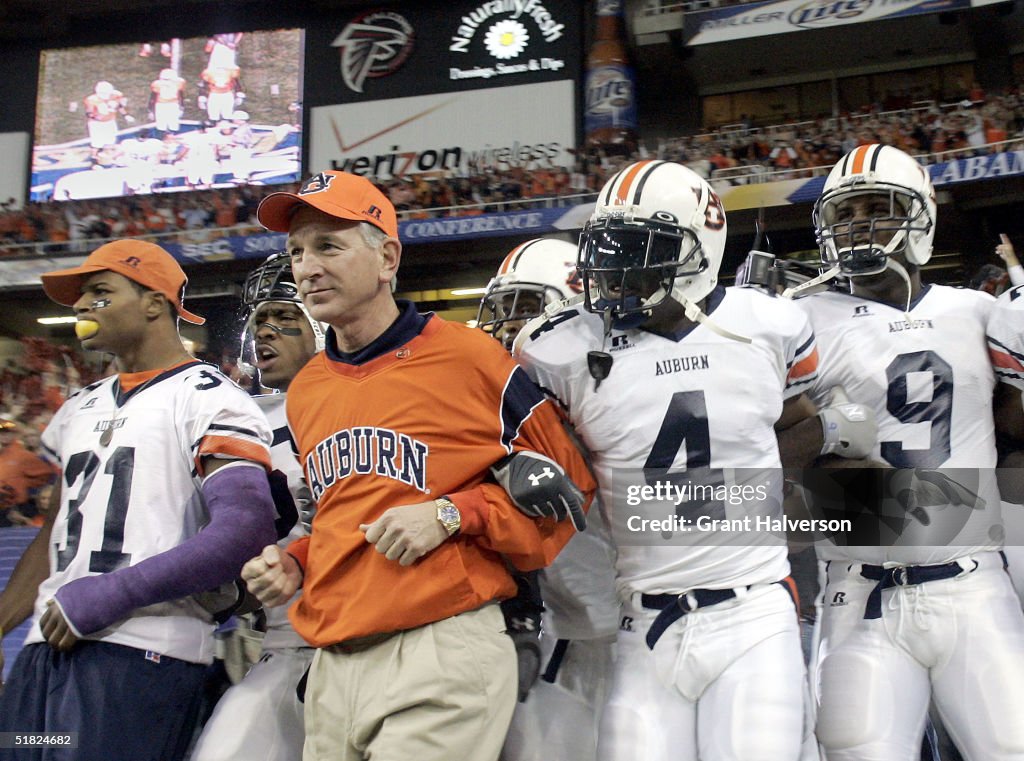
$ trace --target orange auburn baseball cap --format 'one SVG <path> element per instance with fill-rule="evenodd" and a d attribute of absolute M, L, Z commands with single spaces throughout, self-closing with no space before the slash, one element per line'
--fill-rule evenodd
<path fill-rule="evenodd" d="M 122 239 L 105 244 L 92 252 L 79 267 L 45 273 L 41 275 L 44 291 L 55 302 L 71 307 L 81 297 L 83 281 L 97 272 L 110 271 L 117 273 L 149 289 L 163 294 L 174 306 L 181 319 L 197 325 L 205 324 L 205 319 L 184 309 L 182 302 L 187 278 L 180 266 L 166 250 L 155 244 L 137 239 Z"/>
<path fill-rule="evenodd" d="M 391 201 L 366 178 L 348 173 L 328 170 L 309 178 L 296 193 L 275 192 L 262 199 L 257 211 L 257 219 L 267 230 L 289 233 L 291 218 L 298 206 L 307 205 L 338 219 L 367 222 L 377 227 L 390 237 L 398 238 L 398 228 L 396 212 Z"/>

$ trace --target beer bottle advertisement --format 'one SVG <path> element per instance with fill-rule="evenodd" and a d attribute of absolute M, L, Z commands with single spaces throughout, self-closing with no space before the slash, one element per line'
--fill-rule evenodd
<path fill-rule="evenodd" d="M 585 84 L 584 128 L 587 145 L 618 146 L 629 149 L 636 145 L 637 115 L 634 72 L 629 60 L 624 41 L 623 9 L 621 0 L 597 0 L 597 23 L 594 42 L 588 56 Z"/>

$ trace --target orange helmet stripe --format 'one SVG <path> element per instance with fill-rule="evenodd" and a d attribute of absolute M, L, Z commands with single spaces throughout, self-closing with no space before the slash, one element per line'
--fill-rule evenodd
<path fill-rule="evenodd" d="M 852 174 L 859 174 L 863 172 L 864 164 L 870 149 L 874 147 L 873 145 L 864 145 L 855 150 L 853 159 Z"/>
<path fill-rule="evenodd" d="M 648 160 L 635 163 L 627 172 L 620 183 L 616 193 L 616 201 L 620 203 L 626 203 L 629 192 L 633 183 L 636 179 L 638 174 L 650 165 L 656 162 L 654 160 Z"/>
<path fill-rule="evenodd" d="M 500 266 L 498 272 L 499 275 L 505 275 L 510 271 L 516 258 L 523 248 L 525 248 L 531 241 L 527 241 L 517 246 L 509 252 Z"/>

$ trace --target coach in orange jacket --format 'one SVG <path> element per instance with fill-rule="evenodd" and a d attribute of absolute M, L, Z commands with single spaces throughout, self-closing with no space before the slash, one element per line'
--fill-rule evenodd
<path fill-rule="evenodd" d="M 307 681 L 305 761 L 350 761 L 374 758 L 443 761 L 459 758 L 487 761 L 498 757 L 516 700 L 517 664 L 497 602 L 516 593 L 506 562 L 524 571 L 548 565 L 573 533 L 571 522 L 525 516 L 492 477 L 491 467 L 514 452 L 537 452 L 560 464 L 589 501 L 595 487 L 584 462 L 562 428 L 555 408 L 495 342 L 482 332 L 417 311 L 412 303 L 393 299 L 392 287 L 401 256 L 394 206 L 366 178 L 331 170 L 310 178 L 296 194 L 273 193 L 261 202 L 257 218 L 269 230 L 289 233 L 287 247 L 302 301 L 314 319 L 330 324 L 325 348 L 298 373 L 289 390 L 287 416 L 317 509 L 311 535 L 281 551 L 272 545 L 243 569 L 250 589 L 267 606 L 286 603 L 300 585 L 304 593 L 289 615 L 297 631 L 318 650 Z"/>

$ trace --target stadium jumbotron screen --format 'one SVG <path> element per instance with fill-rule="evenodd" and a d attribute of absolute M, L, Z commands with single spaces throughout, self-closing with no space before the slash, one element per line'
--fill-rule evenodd
<path fill-rule="evenodd" d="M 297 181 L 301 175 L 303 30 L 284 30 L 218 34 L 205 37 L 42 51 L 41 58 L 29 199 L 34 201 L 69 200 L 192 190 L 251 184 L 268 185 Z"/>

